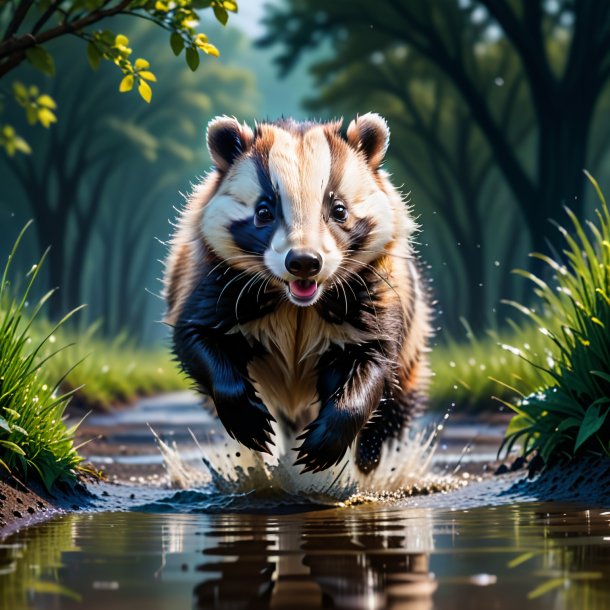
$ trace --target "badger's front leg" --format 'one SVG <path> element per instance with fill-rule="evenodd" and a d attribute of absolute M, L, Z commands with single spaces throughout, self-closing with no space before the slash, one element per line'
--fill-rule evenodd
<path fill-rule="evenodd" d="M 248 292 L 243 295 L 249 279 L 236 274 L 230 274 L 221 269 L 215 277 L 206 277 L 189 298 L 175 326 L 173 335 L 174 351 L 184 370 L 195 382 L 201 391 L 211 396 L 220 420 L 230 435 L 248 448 L 269 453 L 268 443 L 273 445 L 271 438 L 273 431 L 270 422 L 275 420 L 257 395 L 248 375 L 248 364 L 254 356 L 254 348 L 240 332 L 234 332 L 235 325 L 267 314 L 275 306 L 273 297 L 264 301 L 248 300 Z M 254 286 L 254 294 L 258 286 Z"/>
<path fill-rule="evenodd" d="M 242 335 L 218 335 L 196 326 L 183 325 L 177 327 L 175 335 L 175 350 L 189 376 L 195 380 L 201 390 L 211 396 L 214 402 L 218 416 L 230 436 L 251 449 L 270 453 L 268 444 L 274 445 L 271 439 L 273 432 L 270 422 L 275 421 L 255 392 L 254 388 L 247 375 L 247 365 L 251 355 L 251 347 Z"/>
<path fill-rule="evenodd" d="M 304 432 L 298 439 L 304 441 L 298 449 L 298 457 L 295 464 L 304 466 L 303 472 L 324 470 L 338 463 L 379 404 L 381 400 L 388 371 L 387 359 L 382 352 L 379 342 L 371 342 L 360 345 L 332 346 L 320 359 L 318 366 L 318 393 L 321 407 L 318 417 L 306 427 Z"/>

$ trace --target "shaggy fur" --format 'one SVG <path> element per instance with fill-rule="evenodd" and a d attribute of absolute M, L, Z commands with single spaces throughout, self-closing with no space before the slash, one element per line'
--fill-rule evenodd
<path fill-rule="evenodd" d="M 340 123 L 300 123 L 289 120 L 257 124 L 255 131 L 231 118 L 219 117 L 208 125 L 207 143 L 215 168 L 194 192 L 181 215 L 165 268 L 166 320 L 173 328 L 174 350 L 184 370 L 214 402 L 219 418 L 231 436 L 253 450 L 268 451 L 274 433 L 270 422 L 301 432 L 296 463 L 308 470 L 320 471 L 338 463 L 355 440 L 356 462 L 365 473 L 376 467 L 384 441 L 400 435 L 417 407 L 427 376 L 426 343 L 429 332 L 429 312 L 411 242 L 415 224 L 402 198 L 380 166 L 387 148 L 390 133 L 383 118 L 369 113 L 352 121 L 344 137 Z"/>

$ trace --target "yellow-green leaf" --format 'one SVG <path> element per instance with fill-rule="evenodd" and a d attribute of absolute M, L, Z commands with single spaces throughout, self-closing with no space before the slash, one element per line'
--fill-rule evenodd
<path fill-rule="evenodd" d="M 57 121 L 57 119 L 55 115 L 52 111 L 47 108 L 40 108 L 38 111 L 38 119 L 43 126 L 47 128 L 53 123 Z"/>
<path fill-rule="evenodd" d="M 220 55 L 219 51 L 213 44 L 209 43 L 205 43 L 200 47 L 206 54 L 211 55 L 217 57 Z"/>
<path fill-rule="evenodd" d="M 137 58 L 134 65 L 136 70 L 144 70 L 148 68 L 149 68 L 150 64 L 148 61 L 142 58 Z"/>
<path fill-rule="evenodd" d="M 173 52 L 175 56 L 178 56 L 184 48 L 184 42 L 182 37 L 176 32 L 172 32 L 170 39 L 170 45 Z"/>
<path fill-rule="evenodd" d="M 53 58 L 42 46 L 34 46 L 34 47 L 27 49 L 25 53 L 27 60 L 36 68 L 47 75 L 52 76 L 55 74 L 55 66 Z"/>
<path fill-rule="evenodd" d="M 26 109 L 26 118 L 29 124 L 33 125 L 37 122 L 38 118 L 38 110 L 36 106 L 32 104 L 29 104 Z"/>
<path fill-rule="evenodd" d="M 23 83 L 17 81 L 13 83 L 13 95 L 21 101 L 25 100 L 28 96 L 27 90 Z"/>
<path fill-rule="evenodd" d="M 186 51 L 186 60 L 187 64 L 192 71 L 196 71 L 199 65 L 199 55 L 197 49 L 192 47 L 188 47 Z"/>
<path fill-rule="evenodd" d="M 237 3 L 232 0 L 224 0 L 222 4 L 224 8 L 228 11 L 230 11 L 236 13 L 238 12 L 238 7 Z"/>
<path fill-rule="evenodd" d="M 527 598 L 531 600 L 536 599 L 549 592 L 565 585 L 567 581 L 567 579 L 559 577 L 561 578 L 553 578 L 548 580 L 537 587 L 533 590 L 528 593 Z"/>
<path fill-rule="evenodd" d="M 88 62 L 90 66 L 93 70 L 98 70 L 99 66 L 102 56 L 97 47 L 93 42 L 90 42 L 87 47 L 87 56 Z"/>
<path fill-rule="evenodd" d="M 57 106 L 55 102 L 49 95 L 45 94 L 44 94 L 39 97 L 38 96 L 37 102 L 39 106 L 42 106 L 53 110 L 57 108 Z"/>
<path fill-rule="evenodd" d="M 119 87 L 119 91 L 122 92 L 126 92 L 130 91 L 133 87 L 134 82 L 134 78 L 132 74 L 127 74 L 122 80 Z"/>
<path fill-rule="evenodd" d="M 139 83 L 138 91 L 142 98 L 148 103 L 150 103 L 152 96 L 152 90 L 149 84 L 144 80 L 140 80 L 140 85 Z"/>
<path fill-rule="evenodd" d="M 153 82 L 157 81 L 156 77 L 152 72 L 148 71 L 141 71 L 140 73 L 139 71 L 139 76 L 143 79 Z"/>
<path fill-rule="evenodd" d="M 19 455 L 25 456 L 26 455 L 22 448 L 13 442 L 5 440 L 0 440 L 0 444 L 10 450 Z"/>
<path fill-rule="evenodd" d="M 47 594 L 66 597 L 80 603 L 82 599 L 80 595 L 76 592 L 58 583 L 47 581 L 39 580 L 37 581 L 30 581 L 26 584 L 29 590 L 40 594 Z"/>
<path fill-rule="evenodd" d="M 226 9 L 217 5 L 213 5 L 213 11 L 216 18 L 223 26 L 227 24 L 229 16 Z"/>
<path fill-rule="evenodd" d="M 14 140 L 9 140 L 3 143 L 3 144 L 6 151 L 9 157 L 13 157 L 16 151 L 16 148 Z"/>
<path fill-rule="evenodd" d="M 535 553 L 531 552 L 527 552 L 520 555 L 512 560 L 507 564 L 510 569 L 514 568 L 526 562 L 535 557 Z"/>

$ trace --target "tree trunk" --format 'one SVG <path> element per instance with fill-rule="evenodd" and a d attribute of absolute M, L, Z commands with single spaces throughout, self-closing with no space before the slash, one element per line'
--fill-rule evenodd
<path fill-rule="evenodd" d="M 558 222 L 562 225 L 566 225 L 566 218 L 561 206 L 566 206 L 581 219 L 584 211 L 584 193 L 585 177 L 583 171 L 586 167 L 587 157 L 587 146 L 594 107 L 594 103 L 583 96 L 571 105 L 568 99 L 558 112 L 546 115 L 540 122 L 538 160 L 539 199 L 531 204 L 530 225 L 532 229 L 532 245 L 534 251 L 548 253 L 550 244 L 552 250 L 560 256 L 565 246 L 564 239 L 557 230 L 550 227 L 549 219 Z"/>

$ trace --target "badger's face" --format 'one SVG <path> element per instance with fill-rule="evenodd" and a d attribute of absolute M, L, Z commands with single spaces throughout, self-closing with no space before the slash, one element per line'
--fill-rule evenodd
<path fill-rule="evenodd" d="M 207 137 L 209 150 L 220 175 L 218 188 L 204 209 L 201 228 L 206 242 L 219 258 L 256 278 L 252 285 L 274 286 L 284 291 L 288 299 L 296 305 L 306 306 L 314 304 L 329 286 L 342 282 L 383 253 L 393 234 L 393 208 L 381 185 L 378 168 L 387 148 L 389 133 L 385 121 L 377 115 L 367 114 L 351 122 L 345 139 L 339 132 L 340 124 L 303 124 L 290 121 L 258 125 L 255 132 L 230 117 L 217 118 L 210 123 Z"/>

